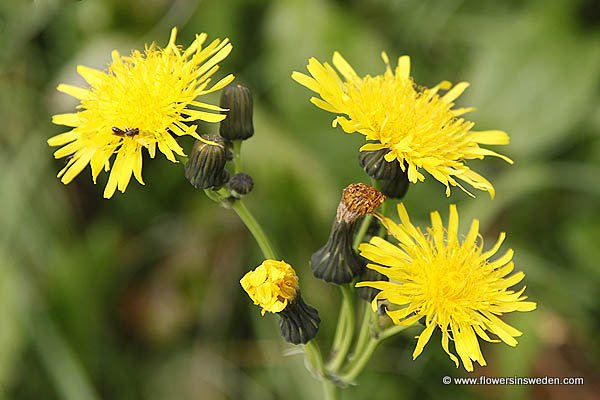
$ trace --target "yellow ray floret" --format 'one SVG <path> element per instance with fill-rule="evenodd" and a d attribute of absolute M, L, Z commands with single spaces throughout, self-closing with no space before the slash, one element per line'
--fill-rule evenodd
<path fill-rule="evenodd" d="M 515 311 L 530 311 L 536 309 L 536 303 L 525 300 L 524 287 L 518 290 L 509 289 L 523 280 L 524 274 L 520 272 L 511 274 L 514 268 L 512 260 L 513 252 L 510 248 L 502 255 L 492 260 L 505 238 L 505 233 L 501 234 L 495 245 L 489 251 L 483 251 L 483 241 L 478 233 L 479 222 L 474 219 L 464 240 L 459 240 L 458 233 L 459 220 L 456 206 L 451 204 L 448 226 L 444 228 L 439 212 L 431 212 L 431 225 L 425 233 L 411 223 L 404 205 L 400 204 L 398 208 L 401 223 L 397 224 L 388 218 L 380 217 L 390 235 L 396 239 L 399 244 L 393 244 L 377 236 L 359 247 L 361 255 L 372 262 L 368 267 L 388 277 L 390 281 L 358 282 L 359 287 L 372 287 L 380 290 L 372 304 L 375 309 L 378 301 L 385 300 L 390 303 L 388 314 L 395 324 L 407 326 L 423 319 L 426 327 L 420 334 L 413 355 L 413 359 L 420 355 L 436 327 L 441 330 L 441 346 L 458 367 L 460 359 L 467 371 L 473 371 L 473 360 L 483 367 L 486 363 L 479 346 L 478 337 L 489 342 L 499 341 L 490 337 L 489 333 L 511 346 L 516 345 L 521 332 L 501 320 L 498 316 Z M 449 341 L 453 341 L 457 356 L 450 351 Z"/>
<path fill-rule="evenodd" d="M 243 288 L 248 294 L 255 304 L 262 307 L 261 312 L 263 316 L 267 312 L 278 313 L 285 309 L 289 302 L 295 299 L 298 292 L 298 278 L 293 268 L 287 263 L 283 261 L 271 260 L 265 260 L 262 264 L 255 269 L 247 273 L 240 281 Z"/>
<path fill-rule="evenodd" d="M 494 198 L 494 189 L 490 182 L 467 166 L 464 161 L 471 159 L 482 159 L 487 155 L 499 157 L 512 164 L 509 158 L 479 146 L 480 144 L 491 145 L 507 145 L 510 139 L 504 131 L 472 131 L 474 123 L 460 117 L 474 108 L 454 108 L 454 102 L 470 84 L 463 82 L 453 85 L 445 80 L 432 88 L 425 88 L 415 85 L 410 75 L 410 58 L 406 56 L 399 57 L 396 69 L 392 70 L 387 54 L 381 53 L 387 67 L 383 75 L 360 77 L 339 53 L 335 51 L 333 58 L 334 69 L 328 62 L 322 63 L 314 58 L 310 59 L 307 68 L 310 76 L 294 71 L 291 78 L 321 96 L 311 98 L 311 102 L 320 108 L 337 115 L 333 121 L 333 127 L 340 125 L 345 132 L 363 134 L 368 142 L 362 147 L 361 151 L 388 149 L 385 159 L 389 162 L 399 162 L 403 170 L 407 170 L 409 180 L 414 183 L 425 180 L 421 170 L 426 171 L 446 186 L 446 195 L 450 196 L 450 186 L 457 186 L 466 191 L 457 179 L 488 193 Z"/>
<path fill-rule="evenodd" d="M 89 163 L 94 184 L 101 170 L 111 171 L 104 193 L 105 198 L 111 198 L 116 189 L 124 192 L 133 174 L 142 185 L 142 147 L 146 149 L 153 159 L 157 148 L 172 162 L 176 162 L 175 155 L 184 155 L 183 150 L 175 140 L 176 136 L 189 135 L 199 139 L 194 121 L 218 122 L 225 118 L 220 107 L 197 101 L 198 97 L 223 88 L 235 78 L 229 75 L 210 86 L 212 76 L 219 68 L 218 63 L 227 57 L 233 48 L 228 40 L 215 40 L 203 48 L 207 34 L 198 35 L 186 50 L 175 44 L 177 29 L 173 28 L 169 42 L 165 48 L 160 48 L 153 43 L 142 52 L 136 50 L 129 56 L 123 56 L 113 50 L 111 63 L 105 72 L 79 65 L 77 71 L 89 84 L 88 89 L 62 84 L 56 89 L 80 100 L 78 112 L 54 115 L 53 123 L 70 127 L 70 131 L 54 136 L 47 141 L 50 146 L 62 146 L 54 154 L 56 158 L 71 157 L 58 175 L 63 183 L 69 184 Z M 114 162 L 111 166 L 111 159 L 115 153 Z"/>

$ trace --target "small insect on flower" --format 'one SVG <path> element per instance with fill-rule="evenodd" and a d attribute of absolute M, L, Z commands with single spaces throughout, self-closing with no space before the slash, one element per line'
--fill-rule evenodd
<path fill-rule="evenodd" d="M 127 127 L 123 130 L 113 125 L 112 130 L 113 134 L 114 134 L 120 137 L 131 137 L 135 136 L 139 134 L 139 129 L 137 128 L 127 128 Z"/>
<path fill-rule="evenodd" d="M 87 82 L 86 88 L 60 84 L 56 89 L 79 100 L 76 112 L 53 115 L 53 123 L 67 127 L 66 131 L 48 139 L 48 145 L 60 148 L 54 152 L 55 158 L 71 157 L 58 176 L 64 184 L 68 184 L 89 165 L 94 184 L 102 171 L 110 172 L 104 192 L 104 198 L 111 198 L 117 190 L 124 192 L 133 176 L 140 184 L 144 184 L 142 177 L 143 151 L 152 159 L 160 152 L 170 161 L 176 163 L 176 155 L 184 157 L 184 152 L 176 138 L 183 136 L 191 136 L 200 141 L 196 121 L 216 123 L 226 118 L 221 107 L 197 100 L 203 96 L 226 87 L 235 77 L 230 74 L 217 81 L 213 81 L 214 75 L 219 69 L 219 63 L 227 57 L 233 48 L 228 39 L 207 41 L 208 35 L 204 33 L 196 36 L 194 41 L 186 48 L 176 44 L 177 29 L 173 28 L 167 45 L 163 48 L 154 43 L 147 45 L 143 51 L 133 50 L 130 55 L 125 56 L 116 51 L 112 51 L 112 60 L 103 71 L 79 65 L 76 70 Z"/>

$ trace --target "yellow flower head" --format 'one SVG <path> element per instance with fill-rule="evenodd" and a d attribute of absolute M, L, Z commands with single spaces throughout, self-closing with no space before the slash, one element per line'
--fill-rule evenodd
<path fill-rule="evenodd" d="M 298 278 L 294 270 L 290 265 L 283 261 L 270 260 L 266 260 L 254 270 L 247 273 L 240 281 L 243 288 L 248 294 L 255 304 L 262 307 L 262 316 L 267 312 L 278 313 L 285 309 L 289 302 L 295 299 L 298 292 Z"/>
<path fill-rule="evenodd" d="M 80 100 L 77 113 L 58 114 L 53 117 L 53 123 L 70 127 L 70 131 L 54 136 L 47 141 L 50 146 L 63 146 L 54 153 L 55 158 L 70 157 L 66 165 L 58 174 L 64 184 L 68 184 L 90 163 L 94 184 L 101 170 L 111 171 L 104 193 L 104 198 L 111 198 L 117 188 L 124 193 L 132 175 L 142 184 L 142 148 L 146 148 L 151 158 L 155 156 L 157 147 L 171 162 L 176 162 L 175 154 L 184 155 L 183 151 L 173 136 L 190 135 L 200 140 L 195 125 L 187 125 L 197 120 L 220 122 L 226 115 L 201 110 L 222 111 L 221 107 L 196 101 L 198 97 L 223 88 L 235 78 L 230 74 L 210 87 L 211 76 L 219 69 L 218 64 L 231 52 L 232 46 L 227 39 L 222 41 L 218 39 L 203 47 L 207 34 L 198 35 L 191 45 L 185 50 L 175 44 L 177 29 L 173 28 L 168 44 L 164 49 L 152 44 L 146 47 L 143 53 L 136 50 L 128 57 L 122 56 L 115 50 L 112 54 L 112 62 L 105 72 L 79 65 L 76 70 L 89 84 L 88 89 L 62 84 L 57 89 Z M 111 157 L 115 152 L 116 156 L 111 169 Z"/>
<path fill-rule="evenodd" d="M 470 84 L 462 82 L 453 86 L 450 82 L 444 81 L 430 89 L 415 85 L 410 75 L 410 58 L 406 56 L 399 57 L 397 66 L 393 71 L 386 53 L 381 53 L 387 68 L 383 75 L 360 77 L 339 53 L 334 52 L 333 63 L 341 75 L 327 62 L 322 64 L 314 58 L 310 59 L 307 68 L 312 77 L 293 71 L 292 78 L 302 85 L 319 94 L 320 98 L 312 97 L 311 102 L 320 108 L 338 115 L 333 121 L 333 126 L 340 125 L 345 132 L 363 134 L 369 142 L 361 147 L 361 151 L 389 149 L 384 159 L 389 162 L 399 162 L 403 171 L 408 170 L 408 177 L 411 183 L 424 180 L 423 169 L 446 186 L 446 195 L 450 196 L 450 186 L 457 186 L 469 193 L 456 179 L 460 179 L 478 189 L 488 191 L 493 199 L 494 189 L 489 181 L 465 165 L 465 159 L 483 159 L 486 155 L 497 156 L 512 164 L 510 159 L 493 151 L 479 147 L 479 144 L 492 145 L 508 144 L 509 138 L 504 131 L 470 131 L 475 124 L 460 117 L 474 108 L 453 108 L 455 101 Z M 445 94 L 439 95 L 440 90 L 446 90 Z"/>
<path fill-rule="evenodd" d="M 472 360 L 486 366 L 478 341 L 478 337 L 490 342 L 499 342 L 487 336 L 488 331 L 510 346 L 516 345 L 521 332 L 502 321 L 498 316 L 513 311 L 530 311 L 536 309 L 536 303 L 525 300 L 524 287 L 517 291 L 509 289 L 523 279 L 524 275 L 521 271 L 510 275 L 514 267 L 511 249 L 494 260 L 489 260 L 499 249 L 505 237 L 503 232 L 493 248 L 484 252 L 482 240 L 478 232 L 479 220 L 474 220 L 467 235 L 461 243 L 458 237 L 458 213 L 455 205 L 451 205 L 448 227 L 444 228 L 439 212 L 431 213 L 431 226 L 425 234 L 411 223 L 405 208 L 401 203 L 397 208 L 401 221 L 399 225 L 387 218 L 380 218 L 388 231 L 400 244 L 395 245 L 377 236 L 360 246 L 361 255 L 377 264 L 368 264 L 368 267 L 388 277 L 390 282 L 361 282 L 356 285 L 362 287 L 366 286 L 381 290 L 372 303 L 375 308 L 378 300 L 387 300 L 391 305 L 388 314 L 395 324 L 409 326 L 424 317 L 426 327 L 419 336 L 413 355 L 413 360 L 421 353 L 437 326 L 442 332 L 441 345 L 458 367 L 459 359 L 449 351 L 449 339 L 454 341 L 455 349 L 467 371 L 473 371 Z"/>

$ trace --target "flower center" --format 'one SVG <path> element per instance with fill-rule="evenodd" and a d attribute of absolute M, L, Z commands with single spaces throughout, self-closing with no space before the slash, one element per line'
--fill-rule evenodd
<path fill-rule="evenodd" d="M 463 248 L 456 244 L 456 246 L 448 246 L 426 257 L 420 257 L 421 263 L 417 267 L 422 271 L 419 276 L 421 290 L 420 297 L 426 302 L 426 306 L 434 308 L 442 319 L 453 318 L 464 318 L 469 310 L 486 308 L 489 291 L 487 287 L 485 269 L 479 256 L 479 249 L 475 246 L 468 248 Z"/>

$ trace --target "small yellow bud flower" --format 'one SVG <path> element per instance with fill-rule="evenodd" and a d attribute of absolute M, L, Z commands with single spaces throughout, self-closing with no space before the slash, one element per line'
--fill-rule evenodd
<path fill-rule="evenodd" d="M 290 265 L 283 261 L 270 260 L 266 260 L 254 270 L 247 273 L 240 281 L 243 288 L 248 294 L 253 301 L 255 305 L 262 307 L 262 316 L 267 312 L 278 313 L 285 309 L 289 302 L 295 298 L 298 291 L 298 278 L 294 270 Z"/>
<path fill-rule="evenodd" d="M 283 338 L 288 342 L 294 344 L 305 344 L 316 336 L 321 321 L 317 310 L 306 303 L 301 296 L 298 284 L 298 278 L 293 268 L 286 261 L 266 260 L 254 270 L 247 273 L 240 281 L 241 285 L 248 294 L 255 304 L 262 307 L 261 313 L 269 312 L 276 313 L 280 318 L 279 325 Z"/>

